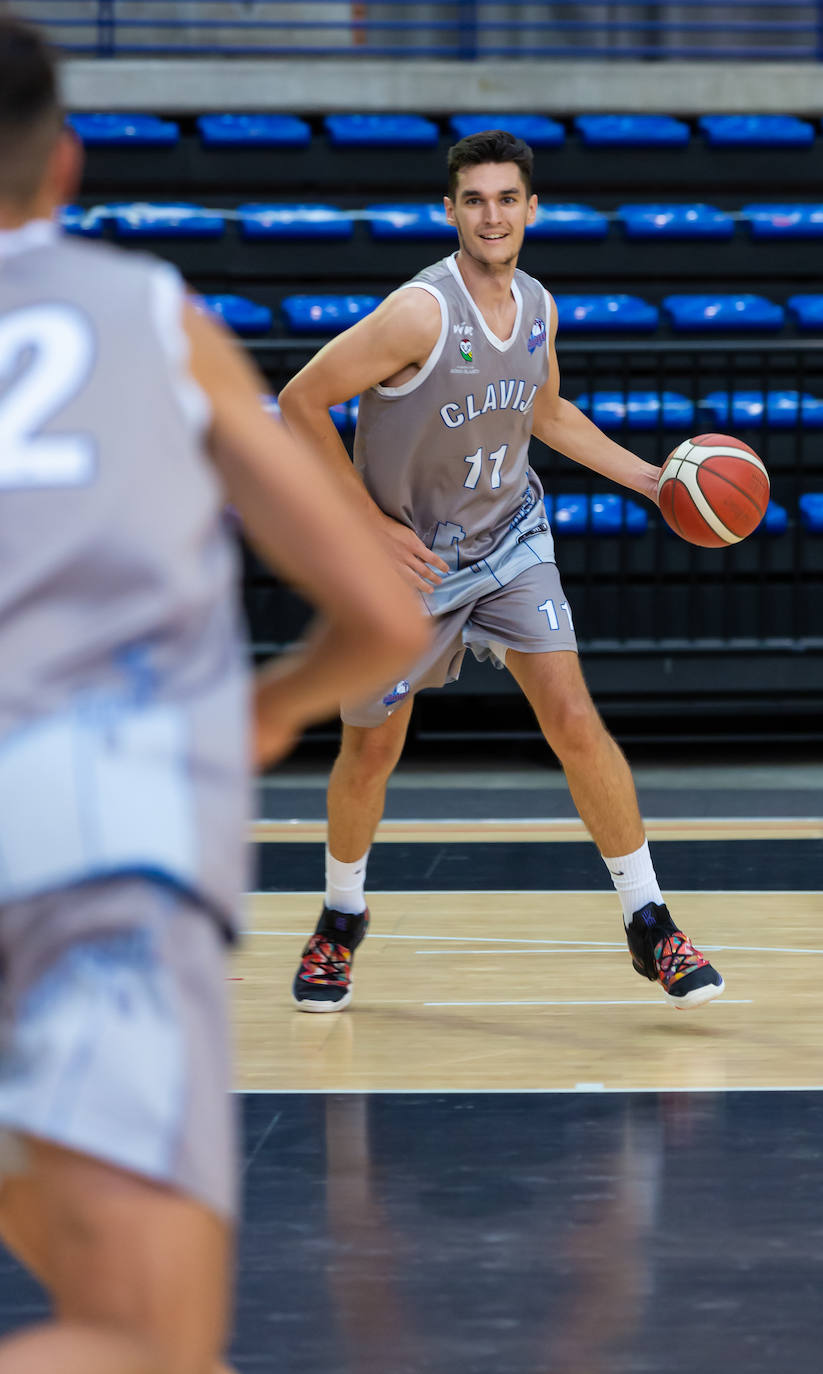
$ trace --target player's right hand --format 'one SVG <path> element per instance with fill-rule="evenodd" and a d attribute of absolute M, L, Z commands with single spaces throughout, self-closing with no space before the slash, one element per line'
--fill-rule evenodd
<path fill-rule="evenodd" d="M 424 544 L 412 529 L 392 518 L 381 513 L 380 530 L 388 545 L 392 556 L 402 574 L 420 591 L 427 593 L 442 582 L 441 574 L 450 572 L 448 564 Z"/>

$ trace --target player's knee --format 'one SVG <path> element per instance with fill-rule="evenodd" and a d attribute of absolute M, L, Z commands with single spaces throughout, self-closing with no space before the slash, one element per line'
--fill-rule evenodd
<path fill-rule="evenodd" d="M 365 784 L 372 780 L 384 779 L 392 772 L 402 752 L 403 738 L 398 739 L 395 732 L 378 727 L 374 729 L 354 729 L 346 732 L 341 753 L 347 767 Z"/>
<path fill-rule="evenodd" d="M 591 751 L 605 734 L 605 728 L 591 700 L 587 697 L 573 697 L 564 699 L 553 708 L 545 730 L 548 741 L 561 760 L 568 755 L 579 756 Z"/>

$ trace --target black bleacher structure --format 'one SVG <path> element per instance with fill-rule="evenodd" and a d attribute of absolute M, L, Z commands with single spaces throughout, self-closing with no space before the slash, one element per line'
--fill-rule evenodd
<path fill-rule="evenodd" d="M 733 432 L 760 452 L 770 472 L 774 507 L 763 529 L 730 550 L 701 550 L 678 541 L 649 506 L 643 531 L 627 517 L 616 533 L 596 529 L 590 506 L 564 527 L 554 512 L 558 562 L 575 617 L 589 683 L 606 718 L 623 739 L 686 736 L 818 737 L 823 734 L 823 543 L 823 444 L 823 327 L 803 326 L 787 302 L 819 292 L 821 247 L 813 226 L 796 236 L 758 237 L 741 213 L 748 205 L 811 205 L 823 200 L 823 132 L 802 147 L 713 147 L 694 125 L 683 147 L 590 147 L 567 120 L 562 144 L 536 152 L 536 189 L 544 206 L 580 204 L 607 216 L 600 238 L 533 238 L 526 243 L 520 264 L 561 298 L 604 293 L 631 295 L 659 309 L 657 327 L 646 333 L 565 329 L 558 339 L 563 395 L 584 405 L 610 433 L 649 461 L 658 462 L 689 433 Z M 323 333 L 290 332 L 282 307 L 285 297 L 337 294 L 378 298 L 453 247 L 449 238 L 381 238 L 360 214 L 337 242 L 310 237 L 250 238 L 231 214 L 212 236 L 118 236 L 110 208 L 94 226 L 89 209 L 121 203 L 179 202 L 231 211 L 242 205 L 318 205 L 357 211 L 389 203 L 436 204 L 444 188 L 446 151 L 454 139 L 443 114 L 430 147 L 342 147 L 333 145 L 321 119 L 312 120 L 305 147 L 205 147 L 194 120 L 178 120 L 179 138 L 169 147 L 89 147 L 81 208 L 88 227 L 128 246 L 151 249 L 175 262 L 195 289 L 206 295 L 230 292 L 269 308 L 272 321 L 246 341 L 275 394 L 323 341 Z M 455 736 L 513 737 L 535 731 L 509 677 L 467 660 L 460 683 L 417 704 L 417 737 L 425 740 Z M 664 303 L 670 296 L 699 294 L 760 297 L 785 309 L 777 329 L 679 330 Z M 261 656 L 292 641 L 305 619 L 305 608 L 246 552 L 246 598 L 253 639 Z M 723 238 L 630 237 L 621 206 L 706 203 L 733 216 Z M 617 490 L 535 441 L 531 459 L 555 503 Z"/>

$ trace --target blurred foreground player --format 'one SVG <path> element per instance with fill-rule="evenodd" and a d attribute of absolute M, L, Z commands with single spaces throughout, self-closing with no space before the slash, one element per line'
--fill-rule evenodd
<path fill-rule="evenodd" d="M 294 981 L 294 998 L 302 1011 L 339 1011 L 351 998 L 351 959 L 368 926 L 364 881 L 369 848 L 383 809 L 386 783 L 402 751 L 415 692 L 457 678 L 465 649 L 507 667 L 529 700 L 546 739 L 562 764 L 577 809 L 602 854 L 620 898 L 633 965 L 681 1009 L 699 1006 L 723 992 L 723 980 L 674 923 L 658 887 L 628 765 L 593 705 L 580 669 L 571 611 L 560 581 L 538 478 L 527 462 L 531 433 L 559 452 L 654 502 L 659 470 L 609 439 L 577 408 L 560 396 L 555 344 L 557 309 L 542 284 L 516 268 L 526 227 L 536 217 L 531 148 L 502 130 L 471 135 L 450 150 L 446 215 L 458 231 L 459 250 L 406 283 L 369 316 L 324 347 L 279 395 L 283 415 L 296 434 L 309 439 L 351 487 L 410 581 L 421 593 L 434 625 L 434 644 L 404 679 L 370 699 L 350 699 L 344 711 L 343 742 L 330 779 L 326 903 Z M 328 405 L 362 393 L 354 448 L 358 481 L 328 414 Z"/>
<path fill-rule="evenodd" d="M 317 462 L 260 409 L 261 381 L 222 331 L 187 306 L 178 274 L 163 264 L 61 239 L 50 218 L 76 188 L 80 154 L 62 126 L 51 59 L 36 35 L 14 21 L 0 21 L 0 930 L 2 1042 L 0 1057 L 0 1232 L 53 1296 L 55 1320 L 0 1342 L 0 1374 L 216 1374 L 226 1335 L 235 1175 L 225 994 L 225 949 L 234 932 L 243 884 L 249 742 L 249 692 L 238 618 L 234 553 L 220 521 L 223 501 L 230 498 L 258 551 L 318 605 L 326 618 L 290 662 L 267 673 L 257 689 L 257 761 L 278 758 L 306 722 L 335 710 L 342 696 L 401 672 L 427 644 L 420 608 L 370 531 Z"/>

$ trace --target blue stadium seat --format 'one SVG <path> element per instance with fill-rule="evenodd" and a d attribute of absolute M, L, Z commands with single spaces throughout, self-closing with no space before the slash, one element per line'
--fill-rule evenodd
<path fill-rule="evenodd" d="M 342 403 L 338 403 L 330 407 L 330 415 L 336 427 L 339 432 L 345 432 L 352 428 L 352 423 L 350 403 L 346 402 Z"/>
<path fill-rule="evenodd" d="M 122 238 L 152 238 L 157 237 L 206 238 L 213 239 L 222 236 L 225 226 L 223 214 L 219 211 L 183 203 L 153 204 L 136 202 L 111 205 L 107 208 L 112 215 L 117 235 Z"/>
<path fill-rule="evenodd" d="M 783 534 L 788 528 L 788 513 L 782 505 L 770 500 L 763 518 L 754 532 L 775 535 Z"/>
<path fill-rule="evenodd" d="M 801 494 L 798 502 L 800 511 L 801 519 L 804 529 L 816 533 L 823 533 L 823 492 Z"/>
<path fill-rule="evenodd" d="M 823 329 L 823 295 L 817 294 L 798 294 L 790 297 L 787 302 L 787 306 L 794 316 L 797 324 L 800 328 L 817 331 Z"/>
<path fill-rule="evenodd" d="M 216 148 L 259 147 L 307 147 L 311 141 L 311 128 L 307 122 L 293 115 L 255 113 L 251 114 L 225 114 L 214 113 L 201 116 L 196 120 L 203 146 Z"/>
<path fill-rule="evenodd" d="M 779 390 L 767 392 L 766 417 L 768 427 L 774 429 L 793 429 L 798 422 L 799 394 L 796 390 Z M 732 394 L 731 423 L 734 427 L 760 425 L 764 417 L 764 400 L 762 391 L 737 391 Z M 727 391 L 715 391 L 701 399 L 700 407 L 711 411 L 711 422 L 718 425 L 729 424 L 729 397 Z M 800 408 L 803 428 L 818 429 L 823 428 L 823 401 L 807 393 L 803 393 Z"/>
<path fill-rule="evenodd" d="M 616 494 L 608 493 L 589 496 L 581 494 L 559 496 L 545 495 L 544 506 L 554 532 L 559 535 L 577 535 L 587 533 L 603 536 L 627 534 L 634 535 L 644 533 L 649 522 L 646 510 L 633 501 Z"/>
<path fill-rule="evenodd" d="M 145 114 L 105 113 L 77 113 L 68 115 L 68 122 L 86 147 L 104 146 L 143 147 L 174 146 L 179 140 L 179 128 L 176 123 Z"/>
<path fill-rule="evenodd" d="M 353 235 L 353 221 L 348 213 L 334 207 L 322 205 L 294 205 L 249 203 L 237 207 L 241 236 L 248 239 L 299 239 L 348 240 Z"/>
<path fill-rule="evenodd" d="M 66 234 L 99 238 L 102 234 L 105 215 L 100 208 L 86 209 L 77 205 L 66 205 L 61 208 L 59 214 L 59 225 Z"/>
<path fill-rule="evenodd" d="M 658 309 L 637 297 L 623 294 L 607 295 L 561 295 L 555 297 L 558 313 L 559 328 L 569 332 L 598 331 L 621 332 L 653 332 L 658 327 L 659 315 Z"/>
<path fill-rule="evenodd" d="M 220 318 L 223 322 L 238 334 L 247 335 L 256 335 L 268 332 L 272 323 L 272 312 L 268 307 L 251 301 L 244 297 L 232 294 L 206 294 L 199 298 L 203 308 Z"/>
<path fill-rule="evenodd" d="M 648 431 L 656 429 L 661 422 L 665 428 L 690 429 L 694 421 L 695 408 L 693 402 L 682 394 L 671 391 L 633 391 L 626 394 L 616 391 L 596 391 L 591 398 L 586 392 L 576 398 L 575 403 L 600 429 L 611 430 L 622 428 L 625 421 L 627 428 L 636 431 Z"/>
<path fill-rule="evenodd" d="M 737 294 L 709 294 L 669 295 L 662 302 L 670 316 L 675 329 L 679 331 L 742 331 L 775 332 L 782 328 L 784 321 L 784 311 L 781 307 L 757 295 L 741 293 Z"/>
<path fill-rule="evenodd" d="M 290 329 L 296 333 L 334 334 L 346 329 L 373 311 L 380 302 L 380 297 L 363 295 L 296 295 L 283 298 L 282 308 Z"/>
<path fill-rule="evenodd" d="M 583 141 L 588 147 L 685 147 L 690 142 L 690 130 L 687 124 L 672 117 L 652 114 L 608 115 L 579 115 L 575 120 L 575 126 Z"/>
<path fill-rule="evenodd" d="M 714 207 L 703 204 L 684 204 L 680 205 L 625 205 L 618 208 L 617 217 L 622 224 L 627 237 L 631 239 L 700 239 L 725 240 L 734 236 L 735 222 L 731 215 Z"/>
<path fill-rule="evenodd" d="M 327 116 L 323 122 L 332 145 L 341 147 L 436 147 L 439 137 L 438 125 L 422 116 L 405 114 L 387 115 L 371 115 L 342 114 Z"/>
<path fill-rule="evenodd" d="M 713 147 L 808 147 L 813 144 L 815 136 L 813 125 L 794 116 L 769 114 L 765 115 L 716 115 L 700 117 L 698 123 L 709 145 Z"/>
<path fill-rule="evenodd" d="M 823 238 L 823 204 L 802 205 L 794 204 L 767 205 L 763 204 L 751 204 L 743 207 L 741 214 L 748 223 L 753 239 Z"/>
<path fill-rule="evenodd" d="M 368 222 L 373 237 L 377 239 L 399 239 L 456 240 L 456 230 L 447 222 L 442 203 L 422 204 L 406 203 L 373 205 L 368 208 Z"/>
<path fill-rule="evenodd" d="M 526 229 L 526 237 L 539 239 L 601 240 L 607 236 L 609 227 L 608 220 L 604 214 L 588 206 L 575 204 L 550 204 L 538 206 L 535 223 Z"/>
<path fill-rule="evenodd" d="M 458 140 L 475 133 L 493 129 L 503 129 L 524 140 L 535 148 L 555 147 L 562 145 L 565 139 L 565 129 L 559 122 L 542 115 L 504 114 L 463 114 L 451 116 L 450 129 Z"/>

